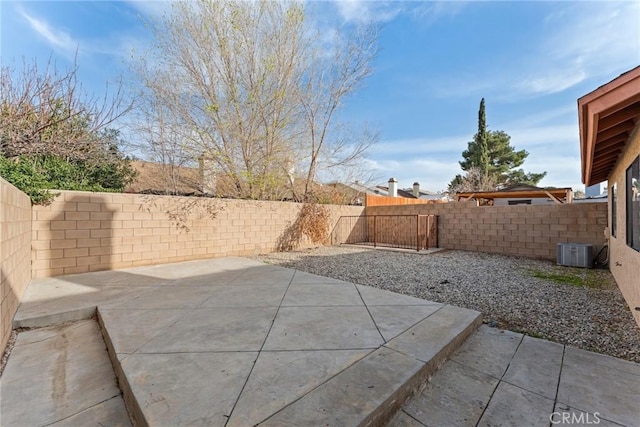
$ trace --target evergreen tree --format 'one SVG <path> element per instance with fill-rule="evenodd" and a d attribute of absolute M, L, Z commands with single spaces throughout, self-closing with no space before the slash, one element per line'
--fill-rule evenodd
<path fill-rule="evenodd" d="M 510 137 L 505 131 L 488 131 L 486 124 L 485 101 L 483 97 L 480 103 L 478 118 L 478 130 L 473 139 L 468 143 L 468 147 L 462 154 L 464 160 L 459 162 L 462 169 L 467 173 L 473 169 L 476 174 L 478 170 L 483 176 L 491 179 L 486 181 L 494 182 L 498 185 L 509 185 L 520 183 L 536 185 L 547 173 L 525 173 L 523 169 L 516 169 L 524 163 L 529 153 L 525 150 L 516 150 L 510 143 Z M 459 186 L 464 177 L 459 175 L 448 185 L 450 189 Z"/>
<path fill-rule="evenodd" d="M 479 149 L 479 163 L 480 169 L 485 175 L 488 174 L 489 168 L 488 138 L 486 126 L 485 101 L 483 97 L 481 100 L 478 116 L 478 132 L 476 136 L 477 142 Z"/>

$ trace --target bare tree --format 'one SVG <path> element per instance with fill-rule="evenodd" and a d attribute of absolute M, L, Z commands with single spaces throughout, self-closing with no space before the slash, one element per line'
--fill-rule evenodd
<path fill-rule="evenodd" d="M 354 138 L 352 132 L 338 123 L 336 118 L 347 97 L 360 87 L 363 80 L 371 73 L 370 64 L 375 54 L 375 31 L 353 31 L 346 35 L 336 33 L 335 42 L 329 47 L 310 26 L 303 4 L 292 1 L 253 1 L 175 2 L 171 13 L 160 24 L 150 26 L 157 40 L 152 50 L 133 64 L 144 85 L 146 97 L 161 108 L 147 108 L 148 123 L 164 123 L 176 140 L 180 141 L 180 151 L 195 159 L 202 153 L 215 160 L 220 175 L 229 181 L 235 197 L 263 199 L 281 199 L 289 192 L 298 200 L 310 200 L 319 171 L 354 164 L 361 159 L 375 137 L 375 132 L 363 133 Z M 156 137 L 149 132 L 149 143 Z"/>
<path fill-rule="evenodd" d="M 360 132 L 355 131 L 349 124 L 340 123 L 337 117 L 347 98 L 360 88 L 364 81 L 372 72 L 371 64 L 377 52 L 376 35 L 376 28 L 371 26 L 354 28 L 350 31 L 336 32 L 333 45 L 319 47 L 317 42 L 311 50 L 311 59 L 302 76 L 302 88 L 299 101 L 303 110 L 305 137 L 301 146 L 302 157 L 306 162 L 306 174 L 304 192 L 301 199 L 307 201 L 312 195 L 312 185 L 321 170 L 355 170 L 373 143 L 377 142 L 378 134 L 366 128 Z"/>
<path fill-rule="evenodd" d="M 161 175 L 157 179 L 165 194 L 180 194 L 181 183 L 187 179 L 181 171 L 185 167 L 194 166 L 194 158 L 198 158 L 198 153 L 192 150 L 189 144 L 185 144 L 182 126 L 173 118 L 171 109 L 162 103 L 157 98 L 149 97 L 144 97 L 138 105 L 137 111 L 142 114 L 136 114 L 131 124 L 137 136 L 141 137 L 141 141 L 136 141 L 136 147 L 148 159 L 161 164 Z M 190 186 L 196 186 L 195 182 Z"/>
<path fill-rule="evenodd" d="M 469 168 L 464 176 L 457 175 L 449 186 L 448 190 L 449 198 L 451 199 L 455 199 L 455 194 L 459 192 L 493 191 L 497 189 L 499 184 L 497 178 L 492 175 L 485 175 L 480 167 L 473 166 Z"/>
<path fill-rule="evenodd" d="M 30 63 L 25 60 L 21 69 L 13 64 L 0 69 L 0 153 L 5 157 L 13 157 L 21 155 L 45 155 L 52 154 L 64 159 L 77 159 L 88 161 L 103 159 L 95 153 L 104 154 L 104 147 L 101 142 L 109 126 L 132 109 L 133 101 L 125 97 L 120 84 L 106 90 L 103 98 L 92 97 L 86 94 L 77 80 L 77 66 L 62 72 L 57 69 L 54 63 L 49 61 L 44 70 L 39 69 L 36 60 Z"/>

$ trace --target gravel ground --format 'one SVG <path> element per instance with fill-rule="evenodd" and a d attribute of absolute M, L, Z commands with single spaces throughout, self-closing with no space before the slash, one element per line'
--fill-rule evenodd
<path fill-rule="evenodd" d="M 473 309 L 483 313 L 485 322 L 494 326 L 633 361 L 640 362 L 640 331 L 609 270 L 594 270 L 560 267 L 549 261 L 482 253 L 447 250 L 429 254 L 342 247 L 323 247 L 303 251 L 274 253 L 254 257 L 261 261 L 360 284 L 367 285 L 425 299 Z M 546 277 L 551 274 L 581 278 L 589 282 L 590 287 L 564 283 Z"/>
<path fill-rule="evenodd" d="M 13 349 L 15 342 L 17 338 L 17 331 L 12 331 L 3 353 L 0 358 L 0 378 L 8 361 L 8 359 Z"/>

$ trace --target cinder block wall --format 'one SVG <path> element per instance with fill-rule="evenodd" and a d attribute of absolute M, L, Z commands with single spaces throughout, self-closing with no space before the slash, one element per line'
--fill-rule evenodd
<path fill-rule="evenodd" d="M 367 215 L 405 215 L 428 214 L 438 215 L 438 235 L 439 247 L 443 248 L 506 254 L 551 259 L 556 259 L 556 245 L 561 242 L 582 243 L 604 246 L 605 240 L 604 230 L 607 225 L 607 203 L 599 203 L 499 206 L 476 206 L 474 202 L 455 202 L 443 204 L 393 206 L 375 206 L 366 208 Z"/>
<path fill-rule="evenodd" d="M 243 256 L 275 250 L 286 230 L 296 219 L 302 205 L 292 203 L 121 194 L 63 191 L 50 206 L 33 206 L 33 260 L 32 267 L 33 277 L 45 277 L 58 275 L 226 256 Z M 361 215 L 364 207 L 330 206 L 332 227 L 341 215 Z"/>
<path fill-rule="evenodd" d="M 32 212 L 30 200 L 28 196 L 0 177 L 0 294 L 1 298 L 0 309 L 0 355 L 3 351 L 11 334 L 13 318 L 25 290 L 31 278 L 31 218 Z"/>
<path fill-rule="evenodd" d="M 232 255 L 240 256 L 275 250 L 289 225 L 295 220 L 302 205 L 291 203 L 175 197 L 63 191 L 49 207 L 33 206 L 32 277 L 41 277 Z M 555 259 L 557 242 L 605 244 L 604 231 L 607 224 L 607 203 L 599 203 L 478 207 L 473 203 L 457 203 L 366 207 L 367 215 L 400 215 L 431 214 L 438 215 L 438 229 L 439 247 L 466 250 Z M 365 208 L 348 206 L 331 206 L 331 229 L 340 216 L 360 216 Z"/>

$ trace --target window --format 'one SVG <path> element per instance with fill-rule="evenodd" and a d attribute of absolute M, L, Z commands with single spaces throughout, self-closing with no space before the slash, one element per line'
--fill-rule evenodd
<path fill-rule="evenodd" d="M 616 238 L 616 228 L 617 222 L 616 218 L 617 206 L 616 207 L 617 201 L 617 185 L 615 182 L 611 187 L 611 235 Z"/>
<path fill-rule="evenodd" d="M 627 242 L 628 246 L 640 251 L 640 155 L 632 163 L 626 171 L 626 216 Z"/>
<path fill-rule="evenodd" d="M 510 200 L 508 201 L 508 205 L 516 205 L 525 204 L 530 205 L 532 201 L 533 200 L 529 199 L 527 200 Z"/>

